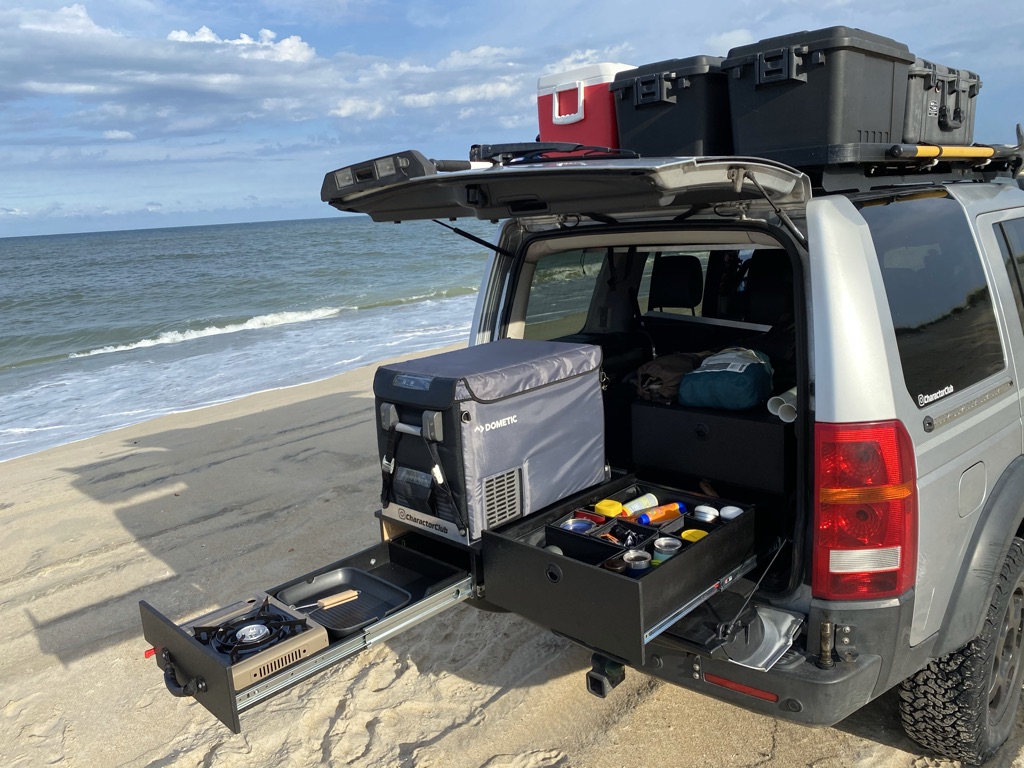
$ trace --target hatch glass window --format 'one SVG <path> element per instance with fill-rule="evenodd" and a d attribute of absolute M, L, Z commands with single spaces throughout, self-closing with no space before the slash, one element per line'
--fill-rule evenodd
<path fill-rule="evenodd" d="M 942 193 L 937 196 L 862 204 L 861 211 L 871 230 L 896 334 L 904 377 L 909 391 L 918 407 L 924 407 L 1006 368 L 992 299 L 979 253 L 960 203 Z"/>

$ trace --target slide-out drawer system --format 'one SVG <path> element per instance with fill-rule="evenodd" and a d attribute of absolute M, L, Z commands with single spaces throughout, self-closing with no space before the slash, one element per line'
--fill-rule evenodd
<path fill-rule="evenodd" d="M 751 506 L 704 498 L 639 481 L 624 488 L 620 484 L 607 486 L 608 497 L 625 500 L 651 491 L 662 501 L 681 501 L 691 510 L 699 504 L 740 506 L 742 513 L 732 519 L 701 522 L 690 514 L 657 527 L 635 525 L 628 541 L 624 523 L 616 533 L 617 544 L 600 535 L 616 523 L 614 519 L 583 533 L 564 528 L 568 519 L 594 508 L 575 499 L 499 531 L 484 531 L 482 552 L 487 600 L 605 654 L 635 666 L 644 664 L 646 645 L 705 600 L 754 567 L 755 511 Z M 661 537 L 679 540 L 676 554 L 646 570 L 618 572 L 621 557 L 632 548 L 654 554 L 654 542 Z"/>
<path fill-rule="evenodd" d="M 465 570 L 417 550 L 418 543 L 429 551 L 432 545 L 417 534 L 408 534 L 318 569 L 279 586 L 257 592 L 234 604 L 178 625 L 144 601 L 140 603 L 144 637 L 152 645 L 168 689 L 177 696 L 192 696 L 237 734 L 240 730 L 239 714 L 375 643 L 381 642 L 471 596 L 472 583 L 468 552 Z"/>

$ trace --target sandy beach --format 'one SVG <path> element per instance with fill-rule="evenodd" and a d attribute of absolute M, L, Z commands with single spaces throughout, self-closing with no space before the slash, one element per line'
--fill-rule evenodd
<path fill-rule="evenodd" d="M 623 684 L 604 701 L 588 694 L 583 686 L 590 653 L 513 615 L 488 613 L 461 605 L 292 689 L 242 715 L 243 734 L 234 735 L 194 701 L 171 698 L 141 634 L 137 602 L 142 598 L 180 622 L 322 566 L 376 543 L 379 473 L 374 432 L 371 366 L 314 384 L 257 394 L 234 402 L 163 418 L 1 464 L 0 621 L 4 650 L 0 657 L 0 764 L 11 766 L 486 766 L 490 768 L 666 766 L 953 766 L 923 753 L 901 733 L 893 692 L 832 729 L 810 729 L 742 711 L 629 671 Z M 1021 727 L 991 766 L 1023 765 Z"/>

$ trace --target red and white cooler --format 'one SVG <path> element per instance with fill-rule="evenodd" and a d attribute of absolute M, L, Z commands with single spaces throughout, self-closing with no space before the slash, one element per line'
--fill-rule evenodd
<path fill-rule="evenodd" d="M 618 72 L 635 68 L 631 64 L 599 63 L 541 77 L 538 81 L 538 97 L 539 139 L 543 142 L 570 142 L 601 147 L 615 148 L 619 146 L 613 94 L 609 87 Z"/>

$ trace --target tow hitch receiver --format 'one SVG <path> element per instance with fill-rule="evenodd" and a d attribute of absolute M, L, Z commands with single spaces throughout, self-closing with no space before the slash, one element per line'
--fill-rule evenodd
<path fill-rule="evenodd" d="M 606 698 L 610 691 L 623 682 L 625 675 L 625 668 L 623 664 L 614 661 L 600 654 L 594 653 L 592 657 L 592 669 L 586 673 L 587 691 L 600 698 Z"/>

